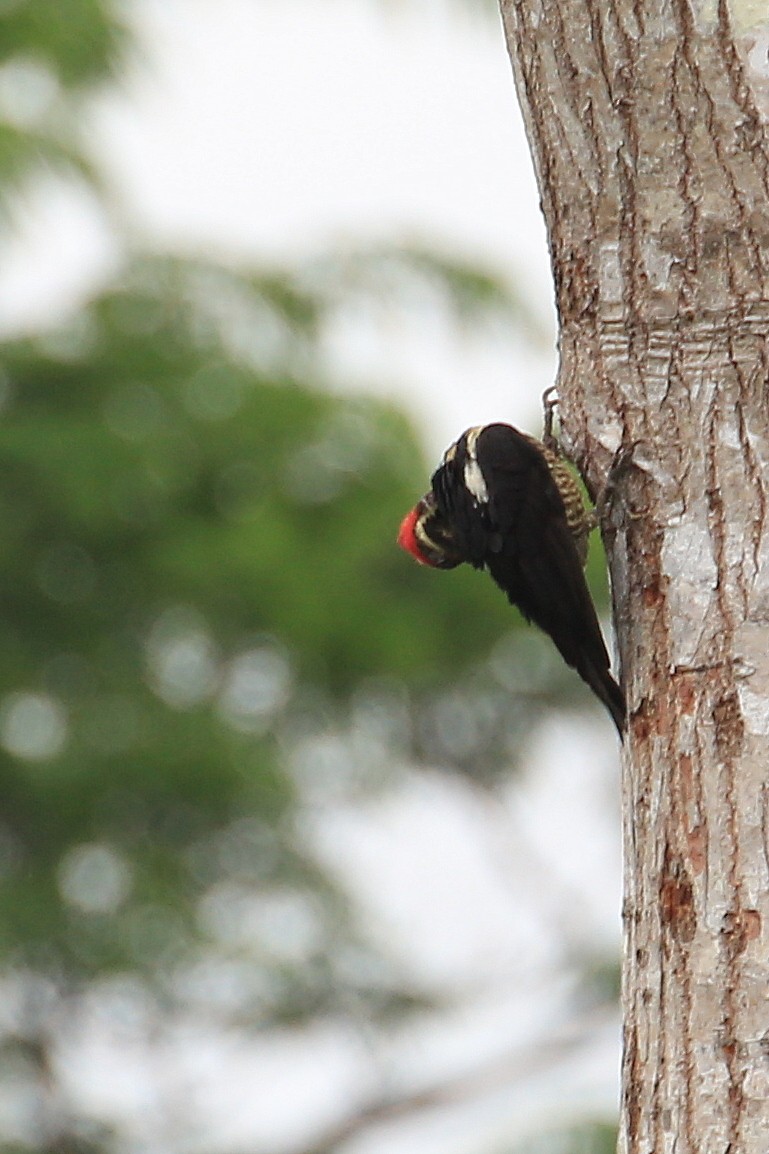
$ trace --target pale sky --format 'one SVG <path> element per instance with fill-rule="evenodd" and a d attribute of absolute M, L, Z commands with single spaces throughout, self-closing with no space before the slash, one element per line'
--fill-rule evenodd
<path fill-rule="evenodd" d="M 137 0 L 135 10 L 143 44 L 120 88 L 98 102 L 87 120 L 87 136 L 106 173 L 117 213 L 132 235 L 149 247 L 174 248 L 236 260 L 293 260 L 332 245 L 410 240 L 430 241 L 449 252 L 481 260 L 519 284 L 547 329 L 552 311 L 544 229 L 501 28 L 494 17 L 469 16 L 458 4 L 345 0 Z M 437 316 L 404 317 L 401 313 L 341 327 L 331 340 L 330 353 L 341 379 L 402 400 L 420 421 L 432 451 L 438 451 L 469 425 L 498 418 L 537 427 L 540 393 L 553 381 L 553 351 L 531 352 L 518 340 L 460 337 Z M 0 332 L 55 318 L 115 266 L 115 250 L 108 227 L 89 198 L 69 190 L 47 188 L 19 211 L 20 240 L 6 252 L 0 279 Z"/>

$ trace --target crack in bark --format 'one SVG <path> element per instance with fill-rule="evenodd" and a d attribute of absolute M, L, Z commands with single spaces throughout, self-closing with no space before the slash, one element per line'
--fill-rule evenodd
<path fill-rule="evenodd" d="M 751 97 L 750 89 L 745 80 L 742 65 L 735 46 L 727 0 L 718 0 L 717 7 L 716 42 L 729 83 L 731 98 L 743 114 L 750 131 L 745 133 L 745 145 L 760 173 L 765 195 L 769 198 L 769 151 L 766 131 L 760 114 Z"/>
<path fill-rule="evenodd" d="M 765 782 L 762 786 L 761 799 L 761 824 L 762 842 L 765 868 L 767 876 L 769 876 L 769 787 Z"/>
<path fill-rule="evenodd" d="M 678 264 L 682 274 L 679 296 L 679 310 L 690 311 L 696 292 L 696 276 L 699 265 L 698 238 L 700 234 L 697 198 L 692 191 L 695 170 L 694 159 L 688 144 L 689 134 L 684 112 L 682 71 L 686 63 L 685 51 L 681 46 L 674 54 L 671 66 L 670 105 L 676 132 L 677 147 L 681 160 L 678 184 L 683 216 L 682 232 L 686 245 L 685 259 Z"/>
<path fill-rule="evenodd" d="M 763 539 L 767 508 L 762 469 L 748 431 L 743 405 L 739 404 L 735 408 L 739 439 L 742 450 L 742 460 L 745 477 L 755 496 L 755 510 L 751 518 L 751 534 L 753 574 L 751 588 L 758 575 L 760 567 L 760 555 Z M 733 341 L 730 341 L 729 352 L 733 368 L 739 384 L 739 396 L 748 396 L 752 390 L 745 377 L 739 360 L 736 356 Z M 741 583 L 744 589 L 743 604 L 743 615 L 747 618 L 750 608 L 750 591 L 746 580 Z"/>
<path fill-rule="evenodd" d="M 697 42 L 693 13 L 688 0 L 676 0 L 675 8 L 681 31 L 681 54 L 685 60 L 691 78 L 695 107 L 684 132 L 684 147 L 686 152 L 686 139 L 695 137 L 697 125 L 700 119 L 707 131 L 707 139 L 726 187 L 726 194 L 733 207 L 736 219 L 735 224 L 739 241 L 748 251 L 753 279 L 763 282 L 764 268 L 760 247 L 752 230 L 747 203 L 734 170 L 734 159 L 742 159 L 742 151 L 728 155 L 722 139 L 724 133 L 717 128 L 716 104 L 703 78 L 694 46 Z M 730 37 L 731 52 L 724 55 L 725 40 L 723 36 L 719 40 L 723 60 L 726 64 L 731 98 L 744 114 L 751 117 L 751 123 L 755 122 L 756 110 L 747 113 L 743 102 L 747 92 L 743 83 L 741 67 Z M 744 295 L 738 284 L 737 264 L 731 253 L 732 242 L 727 232 L 724 236 L 724 248 L 729 284 L 735 296 L 740 298 Z M 728 30 L 728 15 L 724 5 L 720 3 L 719 21 L 724 17 Z M 693 236 L 703 235 L 694 222 Z M 768 173 L 764 172 L 761 179 L 766 181 Z M 692 160 L 690 171 L 695 168 Z M 683 114 L 683 103 L 679 109 Z"/>
<path fill-rule="evenodd" d="M 544 0 L 546 16 L 550 19 L 554 33 L 552 46 L 556 73 L 561 83 L 561 89 L 564 99 L 563 107 L 567 108 L 574 118 L 575 129 L 580 135 L 580 142 L 584 147 L 570 151 L 570 159 L 580 180 L 594 196 L 582 198 L 582 204 L 589 205 L 601 186 L 601 165 L 599 160 L 600 150 L 595 137 L 583 131 L 584 115 L 584 106 L 579 68 L 572 55 L 561 17 L 559 4 L 550 0 Z M 586 151 L 594 169 L 589 177 L 583 169 L 580 154 Z M 595 216 L 591 211 L 591 221 L 593 228 L 591 235 L 595 235 Z"/>
<path fill-rule="evenodd" d="M 597 72 L 604 84 L 606 96 L 610 105 L 615 106 L 611 68 L 606 48 L 603 25 L 600 14 L 605 11 L 607 15 L 613 11 L 612 6 L 599 7 L 594 0 L 586 0 L 592 43 L 595 49 L 598 67 Z"/>
<path fill-rule="evenodd" d="M 731 1041 L 736 1035 L 737 1006 L 734 991 L 739 988 L 741 947 L 734 928 L 739 926 L 742 904 L 742 876 L 740 866 L 739 820 L 735 789 L 735 763 L 741 752 L 744 740 L 744 729 L 737 692 L 732 675 L 727 679 L 723 668 L 714 678 L 714 688 L 720 694 L 713 708 L 716 746 L 721 764 L 722 791 L 725 805 L 726 829 L 729 841 L 728 864 L 731 896 L 719 938 L 724 975 L 721 983 L 723 1026 L 728 1041 L 723 1047 L 729 1082 L 728 1098 L 729 1116 L 728 1126 L 730 1138 L 739 1147 L 743 1104 L 742 1083 L 743 1075 L 735 1046 Z M 735 619 L 726 590 L 729 572 L 726 543 L 727 528 L 718 470 L 718 391 L 715 391 L 708 414 L 706 453 L 708 480 L 706 494 L 715 549 L 718 578 L 716 594 L 724 630 L 718 636 L 717 643 L 724 658 L 734 651 Z"/>

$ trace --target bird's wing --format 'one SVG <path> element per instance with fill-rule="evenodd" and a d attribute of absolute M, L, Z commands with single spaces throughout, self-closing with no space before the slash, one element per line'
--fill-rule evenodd
<path fill-rule="evenodd" d="M 578 667 L 580 654 L 587 654 L 608 669 L 609 661 L 594 608 L 560 494 L 542 454 L 528 440 L 507 425 L 487 426 L 477 444 L 478 457 L 482 460 L 489 496 L 487 519 L 489 550 L 485 562 L 492 576 L 528 618 L 547 631 L 567 662 Z"/>
<path fill-rule="evenodd" d="M 437 505 L 450 524 L 468 560 L 478 568 L 485 567 L 513 604 L 550 636 L 566 663 L 574 667 L 610 711 L 621 734 L 624 721 L 625 705 L 622 692 L 611 676 L 608 656 L 562 497 L 540 447 L 509 425 L 491 425 L 466 432 L 446 455 L 432 482 Z"/>

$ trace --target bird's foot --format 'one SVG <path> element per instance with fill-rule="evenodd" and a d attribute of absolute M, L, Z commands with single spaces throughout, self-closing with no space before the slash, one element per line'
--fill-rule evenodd
<path fill-rule="evenodd" d="M 559 442 L 553 431 L 554 415 L 559 402 L 558 387 L 554 385 L 547 388 L 542 395 L 543 417 L 543 431 L 542 442 L 548 450 L 562 457 L 563 452 Z"/>

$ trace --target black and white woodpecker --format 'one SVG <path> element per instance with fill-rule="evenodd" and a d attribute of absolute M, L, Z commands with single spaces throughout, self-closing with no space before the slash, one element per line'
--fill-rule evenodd
<path fill-rule="evenodd" d="M 623 692 L 610 673 L 610 661 L 583 572 L 593 520 L 584 505 L 580 489 L 565 460 L 545 444 L 507 424 L 497 423 L 470 428 L 448 448 L 431 480 L 431 488 L 402 522 L 397 542 L 423 564 L 447 570 L 465 562 L 480 570 L 485 568 L 513 605 L 550 636 L 566 663 L 576 671 L 608 709 L 622 737 L 626 711 Z"/>

